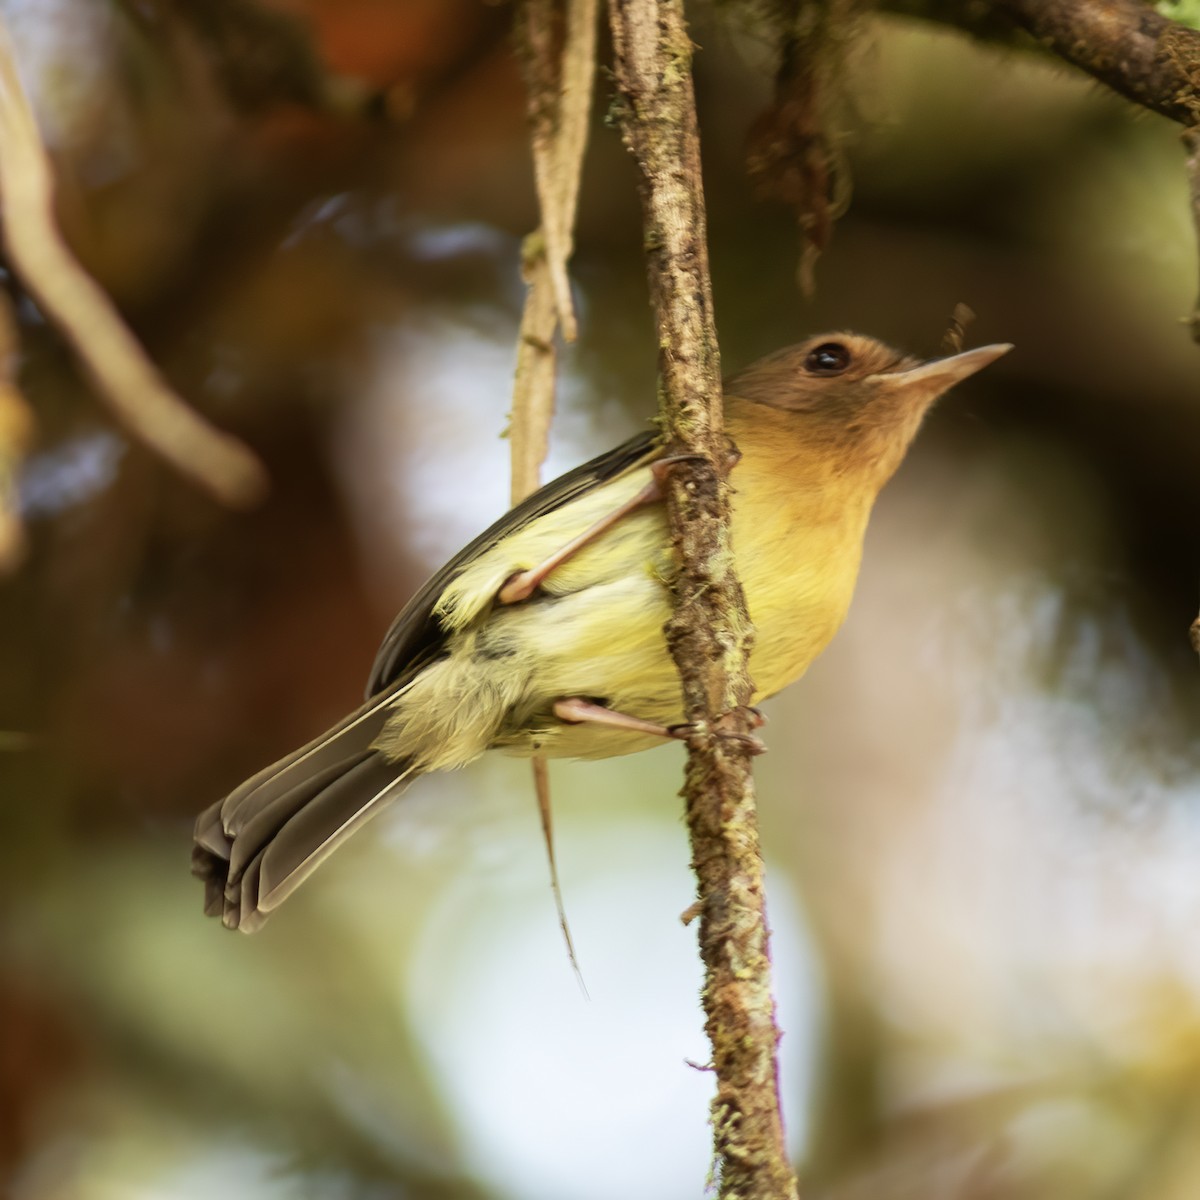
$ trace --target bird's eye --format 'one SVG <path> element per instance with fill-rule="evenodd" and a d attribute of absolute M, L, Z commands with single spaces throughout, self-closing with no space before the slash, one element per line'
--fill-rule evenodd
<path fill-rule="evenodd" d="M 822 376 L 830 376 L 840 374 L 847 369 L 851 361 L 850 351 L 844 344 L 829 341 L 818 346 L 807 355 L 803 366 L 809 373 Z"/>

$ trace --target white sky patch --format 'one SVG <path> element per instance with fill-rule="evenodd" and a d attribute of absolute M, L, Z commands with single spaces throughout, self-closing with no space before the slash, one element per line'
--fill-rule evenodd
<path fill-rule="evenodd" d="M 711 1158 L 708 1106 L 715 1079 L 687 1065 L 709 1059 L 698 995 L 702 979 L 694 930 L 677 919 L 694 894 L 685 831 L 658 813 L 587 816 L 573 804 L 559 815 L 558 843 L 569 917 L 590 999 L 583 997 L 567 963 L 547 884 L 544 858 L 537 837 L 527 837 L 501 879 L 466 868 L 449 885 L 430 915 L 403 982 L 435 1076 L 461 1126 L 467 1164 L 484 1180 L 515 1200 L 609 1200 L 614 1196 L 653 1196 L 657 1200 L 692 1200 L 701 1194 Z M 809 940 L 781 875 L 771 874 L 771 916 L 778 1005 L 786 1031 L 781 1053 L 786 1115 L 793 1154 L 803 1149 L 816 1039 L 818 985 Z"/>
<path fill-rule="evenodd" d="M 114 479 L 126 446 L 116 435 L 105 432 L 94 432 L 67 440 L 46 451 L 32 455 L 23 468 L 19 490 L 19 507 L 24 517 L 31 518 L 54 514 L 87 501 L 109 487 Z"/>
<path fill-rule="evenodd" d="M 437 313 L 424 313 L 406 325 L 380 332 L 375 344 L 374 381 L 356 405 L 349 406 L 336 442 L 336 461 L 358 530 L 368 582 L 378 590 L 383 607 L 394 606 L 406 597 L 399 573 L 405 550 L 419 557 L 430 573 L 509 508 L 509 446 L 502 436 L 508 424 L 515 359 L 515 325 L 490 333 Z M 568 370 L 562 370 L 549 459 L 542 474 L 545 481 L 613 446 L 634 431 L 616 404 L 597 403 L 586 380 Z"/>
<path fill-rule="evenodd" d="M 43 138 L 52 150 L 69 156 L 73 173 L 82 174 L 84 183 L 96 188 L 125 176 L 136 164 L 136 144 L 128 107 L 114 91 L 111 78 L 120 65 L 114 62 L 122 36 L 120 11 L 104 4 L 80 4 L 75 0 L 0 0 L 0 14 L 17 49 L 16 62 Z M 97 121 L 97 112 L 103 112 L 103 125 Z"/>

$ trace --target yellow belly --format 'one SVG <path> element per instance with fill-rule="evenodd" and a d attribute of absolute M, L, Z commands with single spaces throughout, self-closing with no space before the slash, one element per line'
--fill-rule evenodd
<path fill-rule="evenodd" d="M 379 746 L 391 755 L 416 756 L 423 770 L 459 767 L 492 746 L 517 754 L 592 758 L 627 753 L 658 744 L 656 738 L 585 724 L 567 725 L 553 718 L 552 704 L 561 697 L 579 696 L 603 702 L 612 709 L 668 726 L 683 720 L 679 679 L 666 647 L 663 628 L 670 615 L 670 594 L 664 578 L 672 568 L 665 511 L 660 504 L 641 509 L 551 575 L 541 597 L 505 608 L 491 603 L 497 588 L 513 571 L 535 564 L 644 482 L 644 477 L 618 481 L 573 514 L 562 510 L 532 524 L 508 545 L 486 553 L 450 588 L 441 606 L 451 627 L 446 657 L 425 669 L 399 696 Z M 792 503 L 743 464 L 734 473 L 734 549 L 756 635 L 750 662 L 755 701 L 770 696 L 798 678 L 830 640 L 845 616 L 857 574 L 865 516 L 833 512 L 816 502 Z"/>
<path fill-rule="evenodd" d="M 853 592 L 861 556 L 862 530 L 836 523 L 805 526 L 787 522 L 786 518 L 741 518 L 735 511 L 734 542 L 737 564 L 756 634 L 749 663 L 757 701 L 771 696 L 801 677 L 815 658 L 822 652 L 844 621 Z M 751 548 L 748 554 L 739 549 L 742 544 Z"/>

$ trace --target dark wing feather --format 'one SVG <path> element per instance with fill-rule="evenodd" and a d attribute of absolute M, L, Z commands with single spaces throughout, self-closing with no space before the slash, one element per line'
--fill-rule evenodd
<path fill-rule="evenodd" d="M 434 606 L 450 582 L 483 551 L 540 516 L 562 507 L 572 500 L 643 462 L 649 462 L 662 454 L 661 438 L 657 430 L 646 430 L 612 450 L 585 463 L 550 482 L 507 513 L 466 546 L 430 578 L 399 613 L 385 637 L 375 659 L 366 692 L 367 699 L 388 688 L 438 653 L 445 635 L 433 615 Z"/>
<path fill-rule="evenodd" d="M 381 647 L 372 672 L 367 702 L 317 739 L 264 770 L 200 815 L 196 823 L 193 870 L 206 884 L 206 912 L 221 916 L 227 926 L 252 931 L 354 830 L 406 784 L 412 764 L 385 759 L 373 746 L 389 715 L 389 693 L 440 651 L 444 635 L 432 614 L 436 602 L 452 578 L 485 549 L 509 533 L 642 462 L 648 462 L 662 453 L 654 432 L 647 432 L 557 479 L 514 508 L 456 556 L 421 589 L 398 616 Z"/>

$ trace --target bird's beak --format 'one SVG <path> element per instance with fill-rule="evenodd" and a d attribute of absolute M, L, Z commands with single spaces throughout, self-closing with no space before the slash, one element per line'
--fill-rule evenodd
<path fill-rule="evenodd" d="M 960 353 L 949 357 L 932 360 L 903 371 L 876 374 L 868 377 L 868 382 L 894 385 L 906 391 L 911 389 L 933 398 L 992 363 L 1013 349 L 1013 345 L 1005 343 L 989 345 Z"/>

